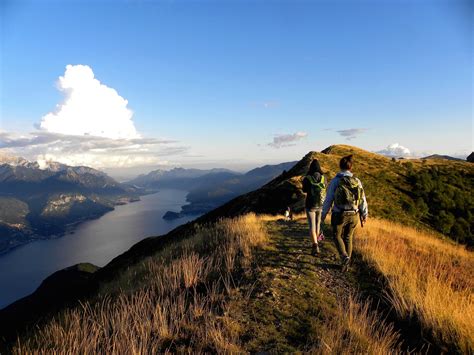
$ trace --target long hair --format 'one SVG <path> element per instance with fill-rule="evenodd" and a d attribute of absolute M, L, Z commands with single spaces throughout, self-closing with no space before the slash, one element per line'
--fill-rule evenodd
<path fill-rule="evenodd" d="M 319 162 L 317 159 L 313 159 L 308 170 L 307 176 L 308 175 L 313 175 L 317 172 L 322 175 L 324 174 L 322 170 Z"/>

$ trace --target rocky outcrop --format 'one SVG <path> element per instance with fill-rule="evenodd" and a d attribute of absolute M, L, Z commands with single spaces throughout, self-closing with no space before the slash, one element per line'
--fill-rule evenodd
<path fill-rule="evenodd" d="M 469 162 L 474 163 L 474 152 L 472 152 L 467 158 L 466 160 Z"/>

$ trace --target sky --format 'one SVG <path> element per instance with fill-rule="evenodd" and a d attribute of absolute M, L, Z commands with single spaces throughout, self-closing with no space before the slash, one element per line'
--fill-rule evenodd
<path fill-rule="evenodd" d="M 0 153 L 20 155 L 32 160 L 46 161 L 53 160 L 74 165 L 86 165 L 107 170 L 148 171 L 159 166 L 226 167 L 239 170 L 270 163 L 297 160 L 312 150 L 321 150 L 332 144 L 348 144 L 389 155 L 421 156 L 434 153 L 466 157 L 473 149 L 473 68 L 472 3 L 468 1 L 389 0 L 281 1 L 224 0 L 220 1 L 88 0 L 0 0 Z"/>

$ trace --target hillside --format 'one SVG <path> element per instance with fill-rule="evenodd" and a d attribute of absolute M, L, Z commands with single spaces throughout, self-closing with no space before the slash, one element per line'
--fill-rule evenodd
<path fill-rule="evenodd" d="M 281 213 L 289 206 L 296 212 L 301 212 L 304 207 L 304 198 L 301 181 L 311 162 L 315 158 L 319 160 L 328 180 L 332 179 L 339 170 L 339 160 L 343 155 L 353 154 L 355 159 L 354 174 L 361 179 L 369 202 L 370 215 L 428 229 L 434 228 L 445 235 L 472 246 L 474 245 L 474 166 L 466 162 L 435 159 L 425 160 L 419 159 L 395 160 L 351 146 L 339 145 L 329 147 L 321 152 L 310 152 L 292 168 L 258 190 L 241 196 L 211 212 L 204 219 L 212 219 L 221 216 L 232 216 L 249 212 L 276 214 Z M 443 196 L 434 196 L 433 188 L 443 192 Z M 430 180 L 423 176 L 431 176 Z M 418 181 L 419 176 L 424 181 Z M 435 197 L 435 201 L 429 200 Z"/>
<path fill-rule="evenodd" d="M 430 221 L 418 218 L 406 206 L 414 199 L 411 173 L 427 169 L 449 168 L 465 179 L 472 177 L 473 169 L 468 163 L 435 160 L 399 162 L 349 146 L 333 146 L 321 153 L 311 152 L 292 168 L 258 190 L 244 195 L 163 237 L 145 239 L 101 269 L 80 266 L 51 277 L 32 295 L 0 311 L 0 332 L 18 353 L 53 349 L 58 352 L 124 352 L 133 348 L 136 352 L 193 351 L 272 351 L 277 352 L 308 351 L 323 353 L 422 351 L 464 353 L 473 350 L 473 319 L 467 316 L 473 313 L 472 281 L 474 268 L 472 253 L 443 239 L 438 232 L 433 232 Z M 327 228 L 321 256 L 315 259 L 309 255 L 309 244 L 304 217 L 288 224 L 269 214 L 279 214 L 288 206 L 301 210 L 303 195 L 299 189 L 301 178 L 313 157 L 317 157 L 330 178 L 335 175 L 339 158 L 349 152 L 355 154 L 356 174 L 363 180 L 367 193 L 371 218 L 367 226 L 356 233 L 356 263 L 348 274 L 340 274 L 336 253 Z M 41 327 L 23 334 L 17 343 L 15 334 L 41 319 Z"/>
<path fill-rule="evenodd" d="M 440 159 L 456 161 L 465 161 L 462 159 L 446 155 L 434 154 L 427 156 L 420 159 Z"/>
<path fill-rule="evenodd" d="M 5 252 L 12 248 L 34 240 L 60 235 L 71 225 L 92 218 L 96 218 L 113 209 L 116 204 L 138 199 L 140 191 L 135 188 L 121 184 L 100 171 L 87 167 L 80 166 L 74 167 L 52 162 L 41 169 L 37 162 L 30 162 L 22 158 L 2 157 L 0 161 L 0 233 L 0 253 Z"/>
<path fill-rule="evenodd" d="M 328 240 L 322 244 L 322 254 L 317 258 L 312 257 L 304 218 L 288 223 L 274 217 L 249 215 L 201 227 L 190 237 L 170 244 L 104 282 L 93 298 L 49 321 L 14 344 L 13 353 L 23 353 L 49 351 L 70 353 L 101 352 L 125 353 L 133 349 L 139 353 L 162 352 L 284 352 L 307 351 L 326 354 L 341 353 L 385 353 L 407 351 L 466 353 L 474 349 L 472 287 L 474 260 L 471 254 L 462 249 L 441 241 L 434 236 L 382 221 L 372 221 L 365 230 L 358 230 L 357 261 L 348 274 L 342 274 L 337 267 L 337 256 L 334 245 Z M 396 238 L 403 238 L 402 249 L 392 242 Z M 429 248 L 444 249 L 439 258 Z M 415 243 L 420 236 L 424 239 Z"/>
<path fill-rule="evenodd" d="M 191 188 L 186 198 L 188 204 L 183 206 L 180 215 L 205 213 L 212 210 L 238 196 L 257 189 L 275 178 L 287 170 L 291 169 L 297 162 L 288 162 L 274 165 L 267 165 L 250 170 L 244 174 L 231 176 L 222 176 L 224 175 L 215 176 L 215 174 L 203 176 L 200 182 Z"/>

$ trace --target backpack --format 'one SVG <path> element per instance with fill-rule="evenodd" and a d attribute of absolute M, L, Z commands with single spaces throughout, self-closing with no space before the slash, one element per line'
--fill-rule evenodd
<path fill-rule="evenodd" d="M 358 179 L 352 176 L 344 176 L 339 179 L 338 186 L 336 187 L 334 201 L 335 205 L 344 210 L 358 210 L 361 201 L 362 195 L 362 189 L 359 183 Z"/>
<path fill-rule="evenodd" d="M 322 206 L 324 202 L 326 195 L 325 177 L 322 174 L 321 177 L 319 181 L 316 180 L 314 176 L 308 175 L 306 177 L 307 181 L 308 180 L 310 188 L 308 192 L 308 197 L 310 200 L 315 202 L 316 206 Z"/>

